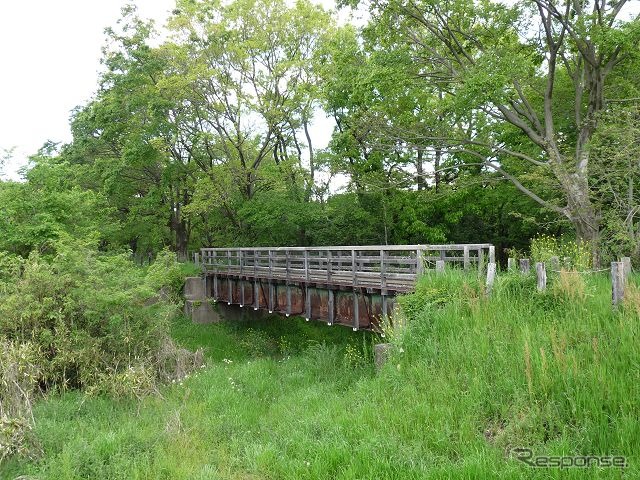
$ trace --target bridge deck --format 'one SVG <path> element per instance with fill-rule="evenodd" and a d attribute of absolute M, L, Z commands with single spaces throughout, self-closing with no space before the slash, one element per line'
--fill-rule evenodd
<path fill-rule="evenodd" d="M 435 268 L 437 261 L 457 265 L 464 269 L 479 268 L 487 261 L 495 262 L 494 246 L 488 244 L 454 244 L 448 245 L 343 246 L 312 247 L 204 248 L 197 255 L 207 275 L 250 279 L 273 280 L 288 284 L 316 284 L 357 289 L 371 289 L 396 292 L 408 291 L 412 289 L 418 276 L 428 269 Z"/>

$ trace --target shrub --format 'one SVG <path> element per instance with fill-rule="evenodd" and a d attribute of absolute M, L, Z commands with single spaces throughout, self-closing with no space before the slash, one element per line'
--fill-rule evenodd
<path fill-rule="evenodd" d="M 154 291 L 162 291 L 170 296 L 172 300 L 177 301 L 183 286 L 185 277 L 190 276 L 196 276 L 200 274 L 200 270 L 193 264 L 189 263 L 179 263 L 176 258 L 176 254 L 167 249 L 163 249 L 157 256 L 155 260 L 149 267 L 146 276 L 146 284 Z"/>
<path fill-rule="evenodd" d="M 25 343 L 11 342 L 0 339 L 0 463 L 8 456 L 16 454 L 27 455 L 33 453 L 33 445 L 30 438 L 30 434 L 33 427 L 32 402 L 40 374 L 38 366 L 40 362 L 41 355 L 37 348 L 29 342 Z"/>
<path fill-rule="evenodd" d="M 552 257 L 558 257 L 561 266 L 566 269 L 589 270 L 592 266 L 592 250 L 590 244 L 586 242 L 553 237 L 546 235 L 540 235 L 531 240 L 531 257 L 534 262 L 544 262 L 548 264 Z"/>
<path fill-rule="evenodd" d="M 84 245 L 68 242 L 56 245 L 57 254 L 48 260 L 33 252 L 25 262 L 19 274 L 13 274 L 13 281 L 0 296 L 0 338 L 19 343 L 33 342 L 36 351 L 42 352 L 37 363 L 40 369 L 38 383 L 45 390 L 88 389 L 93 392 L 113 393 L 119 397 L 128 392 L 137 397 L 155 391 L 155 382 L 171 380 L 177 373 L 169 373 L 170 367 L 184 373 L 194 361 L 185 359 L 185 351 L 168 345 L 170 319 L 179 311 L 171 296 L 159 295 L 155 302 L 148 302 L 160 288 L 169 288 L 176 292 L 185 276 L 180 277 L 181 267 L 165 252 L 148 272 L 135 266 L 130 260 L 128 253 L 110 254 L 98 252 Z M 124 386 L 114 388 L 118 382 Z"/>

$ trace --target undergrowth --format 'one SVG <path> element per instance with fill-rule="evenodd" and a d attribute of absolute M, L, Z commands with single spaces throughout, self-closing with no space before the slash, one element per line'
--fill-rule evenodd
<path fill-rule="evenodd" d="M 0 255 L 0 461 L 11 455 L 33 456 L 38 454 L 39 448 L 31 433 L 34 427 L 31 405 L 39 396 L 80 389 L 84 394 L 142 398 L 159 392 L 160 385 L 183 377 L 203 363 L 201 355 L 176 346 L 170 335 L 171 321 L 178 311 L 179 290 L 189 269 L 177 263 L 173 254 L 164 251 L 148 269 L 137 268 L 130 260 L 128 253 L 103 253 L 79 242 L 59 242 L 54 253 L 47 256 L 34 252 L 26 259 L 6 254 Z"/>
<path fill-rule="evenodd" d="M 180 318 L 171 325 L 174 338 L 188 349 L 202 348 L 209 363 L 196 373 L 161 390 L 162 397 L 152 396 L 139 401 L 90 398 L 71 392 L 36 403 L 36 432 L 44 453 L 37 461 L 14 459 L 5 465 L 4 476 L 31 475 L 37 478 L 314 479 L 415 478 L 637 478 L 640 446 L 640 406 L 638 294 L 630 295 L 623 308 L 612 310 L 607 276 L 550 273 L 547 292 L 537 292 L 533 280 L 515 273 L 499 275 L 490 296 L 486 296 L 481 279 L 452 271 L 444 276 L 422 278 L 414 294 L 400 298 L 403 321 L 396 321 L 384 340 L 394 343 L 388 362 L 377 373 L 372 365 L 371 348 L 377 337 L 297 319 L 273 317 L 258 321 L 201 326 Z M 538 455 L 620 455 L 626 457 L 628 468 L 548 469 L 531 467 L 514 458 L 514 447 L 531 448 Z"/>

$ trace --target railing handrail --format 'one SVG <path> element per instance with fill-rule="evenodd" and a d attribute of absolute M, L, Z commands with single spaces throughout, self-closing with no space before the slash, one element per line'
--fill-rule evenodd
<path fill-rule="evenodd" d="M 203 252 L 252 251 L 262 251 L 266 252 L 271 251 L 325 251 L 329 250 L 334 251 L 378 251 L 382 250 L 393 251 L 413 251 L 417 250 L 426 251 L 440 251 L 444 250 L 455 251 L 461 251 L 466 247 L 471 250 L 484 249 L 488 249 L 494 245 L 483 242 L 482 244 L 466 244 L 414 245 L 377 245 L 355 246 L 325 246 L 303 247 L 288 247 L 284 246 L 276 247 L 206 247 L 199 249 Z"/>

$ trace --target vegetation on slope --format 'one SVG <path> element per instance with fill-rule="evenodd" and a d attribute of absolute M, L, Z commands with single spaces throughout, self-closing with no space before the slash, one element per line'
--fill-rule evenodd
<path fill-rule="evenodd" d="M 31 406 L 34 398 L 47 393 L 77 389 L 89 394 L 107 393 L 115 397 L 128 396 L 142 397 L 157 391 L 158 385 L 183 376 L 201 363 L 201 356 L 176 347 L 170 336 L 170 320 L 177 314 L 179 290 L 190 267 L 176 263 L 174 254 L 163 252 L 153 265 L 145 269 L 134 266 L 127 253 L 101 252 L 75 241 L 53 243 L 55 253 L 43 255 L 34 251 L 26 258 L 0 252 L 0 461 L 15 453 L 34 454 L 38 448 L 29 436 L 33 421 Z"/>
<path fill-rule="evenodd" d="M 638 473 L 640 371 L 637 364 L 640 297 L 634 289 L 621 311 L 611 310 L 607 278 L 566 273 L 552 277 L 549 292 L 536 293 L 533 278 L 502 274 L 489 300 L 475 277 L 452 274 L 422 279 L 416 293 L 402 299 L 405 324 L 387 332 L 395 347 L 391 358 L 378 374 L 372 366 L 370 345 L 377 339 L 361 332 L 277 317 L 245 323 L 196 326 L 181 318 L 173 324 L 174 338 L 190 348 L 203 347 L 209 365 L 180 383 L 161 389 L 162 394 L 138 402 L 68 393 L 36 405 L 36 431 L 45 455 L 31 463 L 16 459 L 5 465 L 4 477 L 28 473 L 38 478 L 258 478 L 417 478 L 634 478 Z M 533 469 L 510 455 L 513 447 L 526 447 L 545 455 L 626 455 L 628 469 Z"/>

